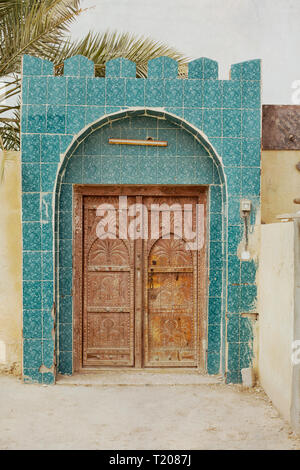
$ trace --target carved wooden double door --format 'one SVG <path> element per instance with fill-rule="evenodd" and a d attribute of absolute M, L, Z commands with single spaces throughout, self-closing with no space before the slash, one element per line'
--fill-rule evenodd
<path fill-rule="evenodd" d="M 196 233 L 199 202 L 204 209 L 201 214 L 205 218 L 205 192 L 200 187 L 144 187 L 134 186 L 106 187 L 78 186 L 75 191 L 75 233 L 74 256 L 75 265 L 74 282 L 74 313 L 75 369 L 106 367 L 203 367 L 205 343 L 206 322 L 205 317 L 206 277 L 205 244 L 198 249 L 192 249 L 188 242 L 189 233 Z"/>

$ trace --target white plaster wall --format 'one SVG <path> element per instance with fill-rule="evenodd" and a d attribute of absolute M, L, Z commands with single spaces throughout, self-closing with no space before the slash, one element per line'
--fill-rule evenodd
<path fill-rule="evenodd" d="M 292 364 L 291 359 L 294 323 L 294 294 L 295 290 L 294 273 L 294 226 L 292 222 L 261 225 L 261 245 L 259 271 L 258 307 L 259 315 L 259 359 L 258 366 L 259 379 L 261 384 L 275 406 L 286 419 L 290 420 L 290 413 L 292 393 Z"/>
<path fill-rule="evenodd" d="M 300 78 L 299 55 L 300 33 L 299 21 L 300 17 L 300 0 L 82 0 L 82 7 L 95 7 L 83 13 L 72 28 L 73 36 L 79 38 L 90 30 L 99 31 L 112 30 L 127 31 L 147 36 L 166 42 L 191 58 L 205 56 L 219 61 L 221 78 L 228 79 L 230 65 L 241 61 L 259 58 L 263 59 L 263 104 L 292 104 L 292 82 Z"/>

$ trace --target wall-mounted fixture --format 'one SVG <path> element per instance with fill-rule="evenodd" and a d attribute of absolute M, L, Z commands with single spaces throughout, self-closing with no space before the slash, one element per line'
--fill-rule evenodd
<path fill-rule="evenodd" d="M 241 216 L 244 220 L 245 238 L 245 249 L 242 251 L 241 256 L 242 260 L 246 261 L 250 259 L 250 254 L 248 250 L 248 229 L 249 231 L 248 220 L 250 215 L 252 204 L 251 200 L 246 199 L 242 199 L 240 202 L 240 212 Z"/>
<path fill-rule="evenodd" d="M 165 141 L 161 141 L 155 140 L 151 137 L 150 136 L 147 140 L 133 139 L 125 139 L 113 138 L 109 138 L 109 144 L 126 145 L 137 145 L 148 146 L 167 147 L 169 142 Z"/>

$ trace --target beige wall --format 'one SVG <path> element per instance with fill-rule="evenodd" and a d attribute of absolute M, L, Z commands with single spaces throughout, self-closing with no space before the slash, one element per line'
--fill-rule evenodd
<path fill-rule="evenodd" d="M 21 278 L 21 194 L 20 167 L 20 156 L 18 152 L 10 152 L 4 166 L 4 178 L 0 186 L 0 296 L 0 372 L 6 371 L 19 374 L 21 370 L 22 346 L 22 324 L 21 305 L 22 301 Z"/>
<path fill-rule="evenodd" d="M 284 222 L 261 226 L 261 239 L 260 260 L 258 277 L 259 337 L 259 355 L 258 370 L 260 383 L 278 410 L 286 419 L 290 420 L 292 389 L 292 365 L 291 358 L 294 324 L 294 294 L 295 290 L 294 273 L 294 222 Z"/>
<path fill-rule="evenodd" d="M 293 203 L 294 198 L 300 198 L 300 172 L 294 167 L 300 160 L 300 151 L 291 151 L 276 150 L 272 151 L 262 151 L 262 167 L 261 190 L 261 220 L 263 224 L 278 222 L 277 215 L 288 213 L 294 213 L 300 210 L 300 206 Z"/>

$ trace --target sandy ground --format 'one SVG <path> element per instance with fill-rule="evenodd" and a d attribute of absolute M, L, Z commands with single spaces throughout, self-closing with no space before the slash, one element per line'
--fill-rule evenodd
<path fill-rule="evenodd" d="M 240 387 L 214 383 L 170 385 L 166 384 L 142 385 L 83 385 L 61 384 L 54 386 L 24 385 L 16 377 L 0 376 L 0 449 L 192 449 L 300 449 L 300 440 L 295 437 L 288 426 L 279 416 L 263 392 L 257 388 L 250 391 L 243 391 Z"/>

